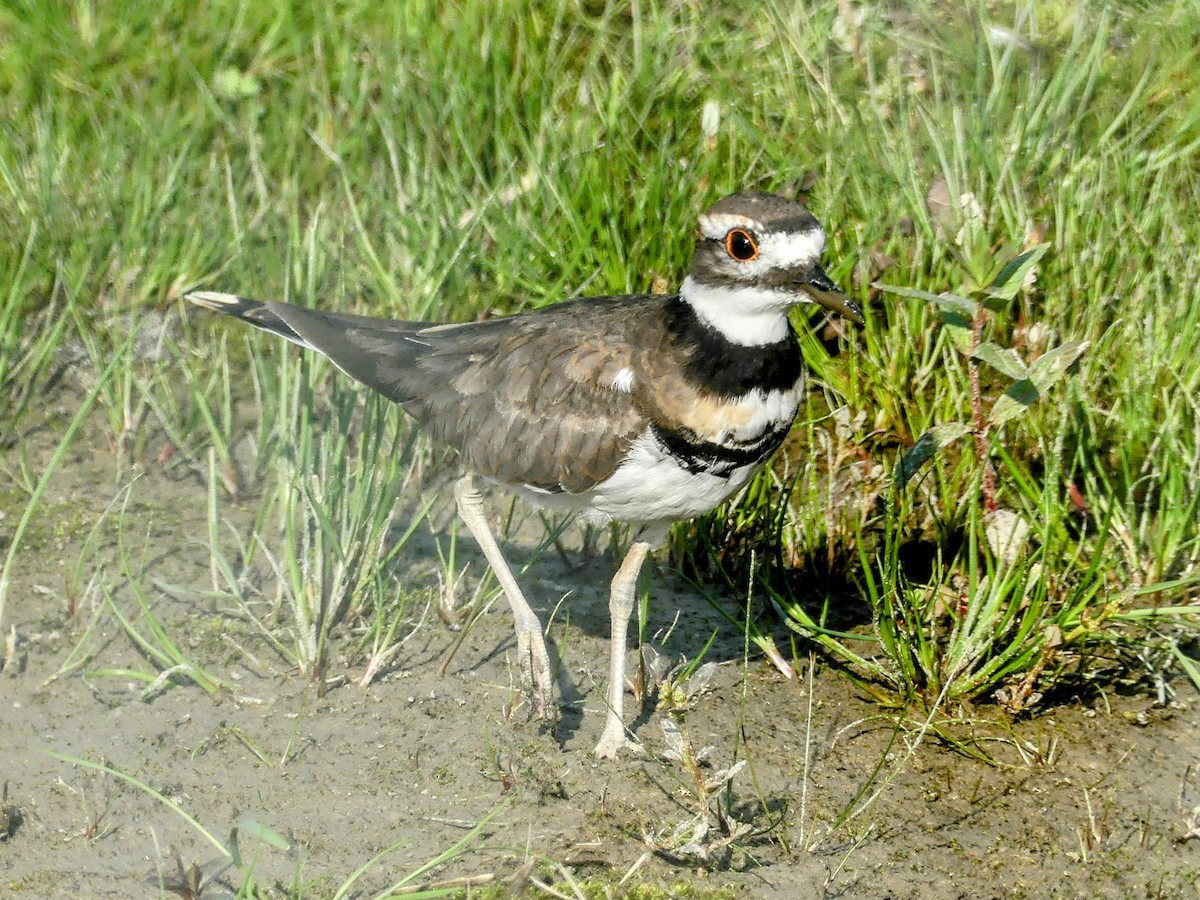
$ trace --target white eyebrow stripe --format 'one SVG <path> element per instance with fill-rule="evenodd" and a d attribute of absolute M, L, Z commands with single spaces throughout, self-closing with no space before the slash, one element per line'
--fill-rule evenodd
<path fill-rule="evenodd" d="M 734 228 L 743 228 L 758 233 L 766 230 L 761 222 L 744 215 L 729 213 L 703 214 L 699 219 L 699 225 L 702 235 L 707 238 L 717 240 L 723 240 L 728 231 Z"/>
<path fill-rule="evenodd" d="M 768 233 L 759 237 L 759 257 L 751 263 L 761 260 L 769 260 L 772 266 L 799 266 L 812 265 L 819 261 L 825 248 L 826 236 L 823 230 L 819 226 L 803 232 Z"/>
<path fill-rule="evenodd" d="M 758 221 L 746 216 L 728 213 L 701 216 L 699 220 L 701 233 L 705 238 L 722 241 L 732 228 L 743 228 L 752 232 L 759 240 L 759 256 L 754 260 L 743 263 L 748 271 L 782 266 L 794 267 L 811 265 L 819 261 L 826 245 L 826 235 L 818 223 L 806 231 L 788 232 L 770 232 Z"/>
<path fill-rule="evenodd" d="M 759 237 L 759 254 L 753 259 L 743 262 L 727 257 L 724 263 L 730 276 L 740 281 L 748 281 L 764 277 L 782 270 L 805 270 L 819 262 L 825 246 L 826 239 L 823 230 L 818 227 L 806 232 L 770 233 Z"/>

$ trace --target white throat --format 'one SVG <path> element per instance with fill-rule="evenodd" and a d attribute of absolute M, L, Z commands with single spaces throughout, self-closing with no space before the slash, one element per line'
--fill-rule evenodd
<path fill-rule="evenodd" d="M 680 297 L 693 308 L 700 319 L 732 343 L 745 346 L 763 346 L 777 343 L 789 337 L 790 331 L 788 312 L 792 306 L 805 301 L 803 296 L 791 295 L 778 291 L 747 286 L 731 287 L 706 285 L 695 281 L 689 274 L 680 287 Z"/>

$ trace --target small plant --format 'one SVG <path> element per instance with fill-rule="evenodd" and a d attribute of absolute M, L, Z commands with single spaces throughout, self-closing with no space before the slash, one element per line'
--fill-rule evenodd
<path fill-rule="evenodd" d="M 134 598 L 134 609 L 128 612 L 121 606 L 113 583 L 106 579 L 103 565 L 98 567 L 97 576 L 105 606 L 132 641 L 136 649 L 151 665 L 154 671 L 122 668 L 93 670 L 88 675 L 130 678 L 147 683 L 140 699 L 149 700 L 178 683 L 192 683 L 209 693 L 231 690 L 230 686 L 192 658 L 155 611 L 155 605 L 146 591 L 144 567 L 135 563 L 126 532 L 126 511 L 124 505 L 117 519 L 117 547 L 119 555 L 119 575 L 115 583 L 127 587 Z M 131 491 L 125 490 L 124 504 L 128 504 Z"/>
<path fill-rule="evenodd" d="M 404 506 L 396 500 L 419 469 L 414 456 L 416 433 L 380 397 L 366 396 L 335 381 L 328 401 L 318 399 L 308 362 L 289 363 L 289 370 L 303 367 L 309 374 L 284 378 L 290 389 L 280 400 L 284 452 L 278 459 L 273 500 L 279 515 L 283 548 L 271 561 L 279 580 L 279 592 L 291 616 L 293 639 L 289 654 L 299 669 L 322 686 L 328 671 L 328 647 L 331 630 L 342 624 L 367 625 L 359 646 L 369 647 L 372 671 L 391 657 L 412 591 L 396 585 L 393 564 L 428 513 L 430 502 L 417 509 L 405 524 L 398 517 Z M 238 592 L 237 581 L 226 566 L 227 587 Z M 260 547 L 272 543 L 260 538 Z"/>
<path fill-rule="evenodd" d="M 147 883 L 162 890 L 188 900 L 201 900 L 209 888 L 219 884 L 221 893 L 227 896 L 226 885 L 219 880 L 233 865 L 233 861 L 228 859 L 219 859 L 210 866 L 202 867 L 195 862 L 185 867 L 181 855 L 175 853 L 175 871 L 171 874 L 160 873 L 147 879 Z"/>
<path fill-rule="evenodd" d="M 1183 829 L 1181 840 L 1200 839 L 1200 792 L 1197 787 L 1190 784 L 1194 773 L 1193 767 L 1190 763 L 1185 769 L 1181 782 L 1178 800 L 1178 809 Z"/>
<path fill-rule="evenodd" d="M 4 633 L 9 625 L 5 620 L 6 601 L 17 559 L 26 532 L 34 515 L 40 508 L 43 496 L 53 476 L 63 464 L 78 432 L 82 428 L 101 392 L 101 387 L 113 376 L 123 355 L 119 353 L 114 355 L 100 374 L 96 385 L 85 398 L 67 428 L 37 482 L 28 484 L 30 497 L 8 543 L 3 559 L 0 563 L 0 633 Z M 0 673 L 3 673 L 9 662 L 8 654 L 0 658 Z"/>
<path fill-rule="evenodd" d="M 960 258 L 969 275 L 960 293 L 945 292 L 940 294 L 889 285 L 875 285 L 885 291 L 935 304 L 942 314 L 942 324 L 954 348 L 966 358 L 972 419 L 968 422 L 942 422 L 926 431 L 901 458 L 894 475 L 901 487 L 917 474 L 923 464 L 956 441 L 970 435 L 981 474 L 984 510 L 991 514 L 1000 509 L 990 439 L 994 431 L 1023 414 L 1065 376 L 1073 363 L 1088 349 L 1088 341 L 1070 341 L 1048 351 L 1028 365 L 1015 348 L 1005 348 L 984 336 L 994 312 L 1009 305 L 1036 273 L 1036 267 L 1048 247 L 1044 243 L 1007 258 L 1005 254 L 991 255 L 980 233 L 973 241 L 974 252 L 969 256 L 960 253 Z M 987 411 L 984 407 L 980 362 L 986 364 L 1012 383 Z"/>
<path fill-rule="evenodd" d="M 275 421 L 274 410 L 268 405 L 273 395 L 263 390 L 261 358 L 253 354 L 248 378 L 242 378 L 230 360 L 226 339 L 223 335 L 215 346 L 208 348 L 203 366 L 190 365 L 159 367 L 152 378 L 138 382 L 143 402 L 153 414 L 166 439 L 159 455 L 159 461 L 168 462 L 176 457 L 199 474 L 205 470 L 201 448 L 206 444 L 220 461 L 219 472 L 226 494 L 236 499 L 243 496 L 245 481 L 258 482 L 261 472 L 256 470 L 248 479 L 240 473 L 234 459 L 234 391 L 248 382 L 254 388 L 258 426 L 253 445 L 257 450 L 257 468 L 264 467 L 263 449 L 275 446 L 271 440 L 271 427 Z M 182 348 L 171 346 L 171 357 L 183 356 Z M 179 389 L 180 373 L 186 389 Z"/>
<path fill-rule="evenodd" d="M 1044 467 L 1036 479 L 1009 450 L 1019 439 L 1014 431 L 1089 348 L 1089 341 L 1068 341 L 1031 359 L 997 341 L 995 320 L 1033 280 L 1047 247 L 1043 243 L 1021 252 L 991 250 L 979 216 L 969 216 L 956 238 L 954 257 L 964 274 L 958 291 L 940 293 L 883 285 L 885 291 L 932 304 L 939 311 L 946 345 L 965 362 L 968 419 L 939 422 L 928 429 L 896 460 L 890 488 L 881 495 L 883 513 L 873 522 L 861 522 L 855 540 L 859 566 L 853 575 L 872 612 L 874 635 L 832 631 L 784 592 L 768 587 L 790 626 L 844 663 L 863 688 L 886 704 L 958 712 L 975 699 L 988 696 L 1015 714 L 1037 705 L 1051 687 L 1070 681 L 1082 683 L 1124 668 L 1146 612 L 1132 603 L 1147 588 L 1168 592 L 1181 586 L 1161 584 L 1120 589 L 1109 581 L 1113 563 L 1104 539 L 1109 523 L 1099 522 L 1098 541 L 1070 532 L 1075 497 L 1062 459 L 1070 420 L 1063 406 L 1053 444 L 1039 452 Z M 922 514 L 939 519 L 936 549 L 927 574 L 914 579 L 903 555 L 914 523 Z M 923 467 L 939 456 L 951 458 L 955 444 L 970 437 L 969 449 L 958 457 L 957 495 L 940 475 L 932 477 L 933 486 L 912 490 Z M 1157 615 L 1182 617 L 1195 610 L 1158 608 Z M 985 385 L 1000 395 L 988 404 Z"/>
<path fill-rule="evenodd" d="M 668 832 L 647 832 L 644 837 L 646 844 L 656 852 L 708 866 L 727 867 L 733 847 L 753 831 L 752 825 L 737 819 L 720 799 L 720 793 L 727 791 L 732 781 L 748 763 L 743 758 L 729 767 L 713 771 L 706 771 L 705 764 L 714 747 L 695 748 L 686 725 L 687 714 L 706 690 L 717 667 L 716 663 L 705 663 L 697 668 L 684 662 L 667 674 L 660 687 L 658 710 L 666 714 L 660 720 L 666 744 L 665 758 L 678 762 L 691 780 L 695 810 L 694 816 L 680 822 Z"/>
<path fill-rule="evenodd" d="M 0 297 L 0 448 L 17 439 L 18 423 L 36 395 L 39 384 L 53 364 L 56 352 L 66 330 L 68 317 L 63 315 L 64 291 L 56 291 L 44 309 L 33 312 L 28 301 L 28 291 L 37 278 L 29 272 L 39 246 L 39 224 L 34 220 L 27 223 L 23 242 L 14 241 L 11 259 L 0 258 L 0 266 L 7 289 Z M 21 253 L 16 253 L 16 246 L 23 246 Z"/>
<path fill-rule="evenodd" d="M 0 797 L 0 842 L 5 841 L 14 835 L 23 823 L 24 819 L 19 807 L 9 802 L 9 784 L 5 780 Z"/>

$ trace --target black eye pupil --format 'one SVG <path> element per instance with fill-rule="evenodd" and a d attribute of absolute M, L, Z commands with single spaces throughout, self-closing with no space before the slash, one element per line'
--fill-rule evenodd
<path fill-rule="evenodd" d="M 757 253 L 757 245 L 748 233 L 736 229 L 728 234 L 726 240 L 726 248 L 730 255 L 741 261 L 747 261 L 754 258 Z"/>

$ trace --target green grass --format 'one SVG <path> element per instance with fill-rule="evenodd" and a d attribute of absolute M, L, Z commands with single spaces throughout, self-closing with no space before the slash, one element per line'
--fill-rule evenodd
<path fill-rule="evenodd" d="M 25 434 L 54 421 L 43 405 L 79 367 L 103 374 L 83 391 L 96 402 L 119 468 L 164 465 L 207 484 L 215 587 L 236 598 L 278 653 L 314 678 L 328 676 L 330 634 L 350 633 L 349 664 L 371 670 L 400 644 L 414 594 L 389 582 L 391 567 L 425 510 L 392 510 L 386 498 L 420 475 L 428 454 L 329 366 L 183 309 L 182 292 L 203 286 L 334 309 L 430 320 L 466 320 L 544 305 L 573 295 L 641 291 L 682 278 L 698 210 L 735 189 L 805 190 L 830 235 L 826 269 L 868 309 L 866 327 L 844 332 L 836 359 L 802 327 L 814 387 L 786 455 L 734 506 L 676 532 L 676 556 L 703 573 L 714 563 L 742 592 L 753 555 L 770 615 L 747 624 L 766 648 L 782 620 L 887 704 L 959 711 L 994 700 L 1019 713 L 1068 691 L 1147 674 L 1147 658 L 1166 659 L 1173 690 L 1192 690 L 1200 565 L 1200 217 L 1200 12 L 1193 3 L 863 4 L 541 3 L 123 4 L 119 13 L 92 2 L 25 2 L 0 9 L 0 446 L 19 454 Z M 978 338 L 996 349 L 975 355 L 952 313 L 921 295 L 982 296 L 1007 259 L 1044 243 L 1035 280 L 990 301 Z M 986 410 L 1042 355 L 1073 342 L 1088 342 L 1074 368 L 984 435 L 974 426 L 973 383 Z M 990 502 L 1030 525 L 1014 561 L 987 544 Z M 0 573 L 0 606 L 46 483 L 34 489 Z M 185 661 L 166 631 L 141 632 L 156 677 Z M 220 521 L 222 502 L 258 503 L 255 532 L 229 537 Z M 903 462 L 923 434 L 945 437 L 918 469 Z M 272 576 L 259 597 L 246 582 L 251 565 Z M 48 478 L 82 434 L 72 422 Z M 164 629 L 136 591 L 141 628 Z M 706 103 L 721 113 L 711 136 L 701 125 Z"/>

